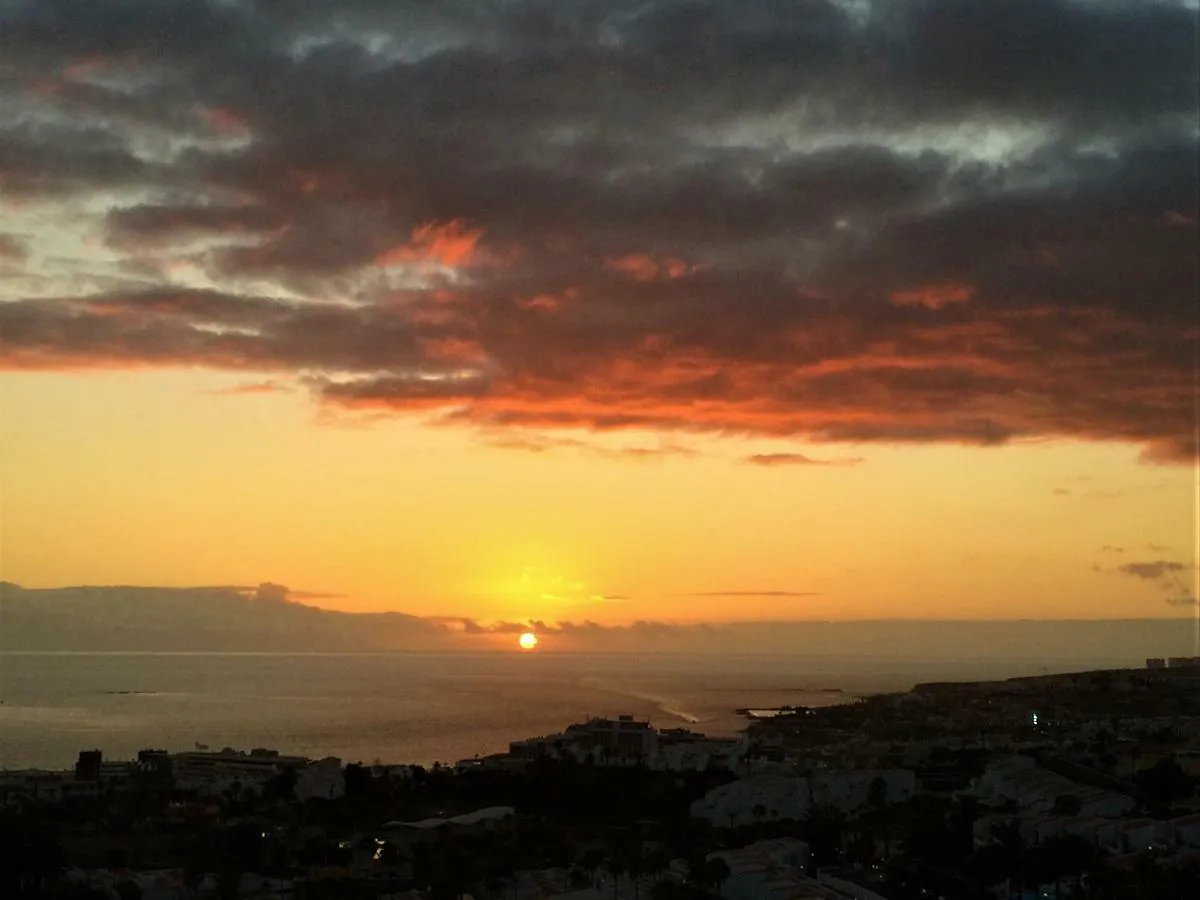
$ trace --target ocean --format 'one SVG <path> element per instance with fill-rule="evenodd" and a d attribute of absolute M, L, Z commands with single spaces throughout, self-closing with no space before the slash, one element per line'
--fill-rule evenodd
<path fill-rule="evenodd" d="M 735 709 L 838 703 L 860 694 L 905 690 L 919 681 L 994 678 L 1045 672 L 1041 663 L 960 661 L 866 660 L 861 656 L 568 654 L 538 651 L 534 653 L 260 654 L 184 653 L 0 653 L 0 768 L 70 768 L 81 749 L 101 749 L 107 759 L 133 758 L 139 749 L 189 750 L 201 744 L 213 749 L 262 747 L 314 757 L 336 756 L 346 761 L 432 764 L 503 751 L 512 740 L 554 732 L 587 716 L 629 713 L 664 727 L 688 726 L 713 735 L 731 735 L 747 724 Z"/>

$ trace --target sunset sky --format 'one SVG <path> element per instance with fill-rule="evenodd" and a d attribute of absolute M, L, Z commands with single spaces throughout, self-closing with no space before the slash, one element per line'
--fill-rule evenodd
<path fill-rule="evenodd" d="M 289 585 L 293 598 L 337 609 L 514 621 L 1191 617 L 1196 587 L 1197 149 L 1197 3 L 1040 0 L 638 0 L 337 0 L 0 0 L 0 579 L 30 588 L 81 585 Z"/>

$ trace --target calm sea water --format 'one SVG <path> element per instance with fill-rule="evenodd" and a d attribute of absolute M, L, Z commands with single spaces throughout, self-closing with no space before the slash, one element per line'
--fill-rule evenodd
<path fill-rule="evenodd" d="M 998 677 L 1043 671 L 1021 663 L 873 663 L 850 657 L 679 655 L 652 656 L 537 653 L 525 655 L 500 653 L 348 655 L 60 653 L 0 653 L 0 768 L 71 766 L 80 748 L 101 748 L 108 758 L 128 758 L 146 746 L 182 751 L 201 743 L 213 747 L 264 747 L 311 756 L 334 755 L 348 761 L 447 762 L 506 749 L 511 740 L 556 731 L 589 715 L 631 713 L 665 727 L 689 724 L 711 734 L 733 734 L 746 723 L 733 712 L 738 708 L 837 702 L 847 694 L 902 690 L 921 680 Z"/>

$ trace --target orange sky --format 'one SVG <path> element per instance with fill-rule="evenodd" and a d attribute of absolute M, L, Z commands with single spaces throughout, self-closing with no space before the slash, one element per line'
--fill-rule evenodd
<path fill-rule="evenodd" d="M 225 394 L 236 379 L 206 374 L 130 372 L 81 375 L 8 374 L 3 386 L 3 578 L 28 586 L 125 583 L 161 585 L 285 583 L 296 589 L 346 595 L 319 604 L 349 610 L 397 609 L 424 615 L 454 614 L 486 619 L 574 620 L 931 617 L 1155 617 L 1181 614 L 1164 601 L 1182 594 L 1174 584 L 1122 574 L 1118 566 L 1137 560 L 1189 559 L 1193 511 L 1189 470 L 1138 463 L 1136 447 L 1052 441 L 1002 448 L 801 447 L 814 458 L 861 457 L 859 465 L 752 465 L 743 457 L 796 447 L 792 444 L 698 437 L 675 442 L 693 452 L 644 458 L 603 455 L 596 446 L 659 447 L 655 435 L 626 435 L 538 452 L 489 446 L 468 432 L 403 419 L 367 422 L 320 415 L 304 393 Z"/>

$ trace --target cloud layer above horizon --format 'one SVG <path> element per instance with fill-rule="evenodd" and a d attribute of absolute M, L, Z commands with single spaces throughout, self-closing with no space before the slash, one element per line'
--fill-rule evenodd
<path fill-rule="evenodd" d="M 302 602 L 307 595 L 276 585 L 211 587 L 81 586 L 41 589 L 0 582 L 7 619 L 0 646 L 7 649 L 148 652 L 368 652 L 412 650 L 485 649 L 516 651 L 515 636 L 533 629 L 543 638 L 543 650 L 618 650 L 656 653 L 695 652 L 796 654 L 799 647 L 806 656 L 861 655 L 875 659 L 905 657 L 926 663 L 938 659 L 1040 659 L 1125 660 L 1135 662 L 1154 653 L 1186 654 L 1192 631 L 1169 620 L 980 620 L 976 621 L 880 619 L 841 622 L 744 620 L 719 623 L 682 623 L 641 619 L 617 626 L 588 621 L 481 621 L 469 618 L 412 616 L 400 612 L 351 614 L 325 610 Z"/>
<path fill-rule="evenodd" d="M 33 370 L 193 366 L 246 373 L 245 394 L 304 387 L 328 410 L 411 414 L 496 432 L 632 428 L 849 442 L 951 442 L 982 445 L 1054 437 L 1134 442 L 1150 462 L 1192 461 L 1197 268 L 1196 4 L 991 0 L 684 2 L 340 0 L 334 3 L 209 0 L 0 0 L 0 367 Z M 766 466 L 812 463 L 801 453 L 752 457 Z"/>

